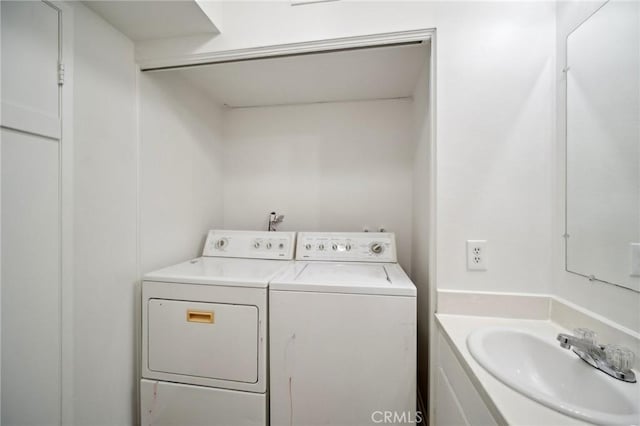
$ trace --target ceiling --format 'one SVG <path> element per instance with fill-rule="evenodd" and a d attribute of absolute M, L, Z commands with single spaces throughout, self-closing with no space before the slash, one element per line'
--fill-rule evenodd
<path fill-rule="evenodd" d="M 363 49 L 312 54 L 195 66 L 157 72 L 177 73 L 208 94 L 219 103 L 231 107 L 242 107 L 344 101 L 401 98 L 412 96 L 427 57 L 426 42 L 419 44 L 367 48 Z"/>
<path fill-rule="evenodd" d="M 154 39 L 186 36 L 206 33 L 219 34 L 218 30 L 214 24 L 194 0 L 176 0 L 158 1 L 148 0 L 126 1 L 91 1 L 82 2 L 87 6 L 128 37 L 135 42 L 140 41 Z"/>

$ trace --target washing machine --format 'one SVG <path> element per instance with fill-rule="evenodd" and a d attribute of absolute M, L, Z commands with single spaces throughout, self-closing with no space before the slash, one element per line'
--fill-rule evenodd
<path fill-rule="evenodd" d="M 143 279 L 142 292 L 141 425 L 223 425 L 227 426 L 268 425 L 267 359 L 268 285 L 271 279 L 292 263 L 296 233 L 214 230 L 208 233 L 202 257 L 146 274 Z"/>
<path fill-rule="evenodd" d="M 295 263 L 269 284 L 270 380 L 270 417 L 272 426 L 355 425 L 377 424 L 387 419 L 404 419 L 405 423 L 416 422 L 416 287 L 397 262 L 394 233 L 298 233 Z"/>

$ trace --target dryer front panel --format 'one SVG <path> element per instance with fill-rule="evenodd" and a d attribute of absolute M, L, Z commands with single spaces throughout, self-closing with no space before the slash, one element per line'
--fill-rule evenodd
<path fill-rule="evenodd" d="M 258 379 L 259 327 L 258 310 L 257 306 L 219 303 L 206 303 L 152 298 L 148 300 L 147 312 L 148 342 L 148 370 L 158 372 L 244 383 L 256 383 Z"/>

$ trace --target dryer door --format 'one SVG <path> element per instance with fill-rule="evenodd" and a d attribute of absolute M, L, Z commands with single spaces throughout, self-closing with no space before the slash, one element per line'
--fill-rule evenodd
<path fill-rule="evenodd" d="M 148 304 L 148 368 L 153 371 L 199 377 L 249 383 L 256 383 L 258 379 L 258 310 L 256 306 L 230 304 L 204 303 L 159 299 L 149 299 Z"/>

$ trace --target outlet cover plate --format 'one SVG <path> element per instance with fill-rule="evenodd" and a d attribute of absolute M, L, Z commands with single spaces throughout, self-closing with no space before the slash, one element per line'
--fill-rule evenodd
<path fill-rule="evenodd" d="M 486 271 L 488 263 L 487 240 L 467 240 L 466 244 L 467 252 L 467 270 L 472 271 Z"/>

